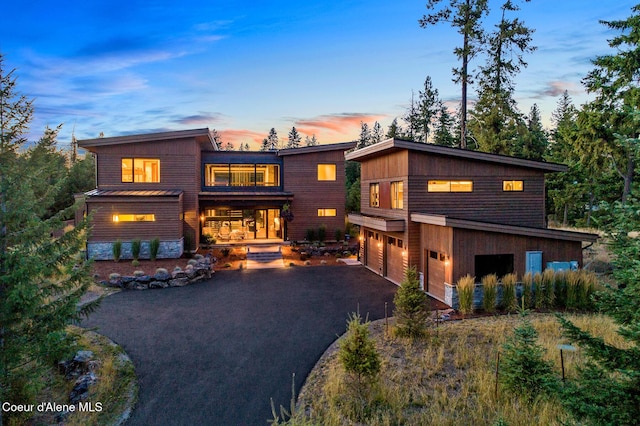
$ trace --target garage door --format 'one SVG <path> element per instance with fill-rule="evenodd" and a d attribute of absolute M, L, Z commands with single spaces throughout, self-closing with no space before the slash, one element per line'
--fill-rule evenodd
<path fill-rule="evenodd" d="M 440 259 L 440 253 L 433 251 L 425 250 L 426 263 L 427 267 L 427 292 L 440 300 L 444 300 L 445 293 L 444 289 L 445 273 L 445 266 L 444 261 Z"/>
<path fill-rule="evenodd" d="M 398 246 L 397 239 L 395 238 L 387 238 L 386 263 L 386 267 L 387 277 L 391 280 L 397 283 L 401 283 L 404 278 L 403 255 L 402 256 L 403 248 Z"/>
<path fill-rule="evenodd" d="M 379 273 L 380 273 L 381 262 L 380 255 L 380 249 L 378 246 L 379 241 L 375 238 L 377 234 L 371 232 L 367 238 L 366 257 L 366 265 L 370 268 Z"/>

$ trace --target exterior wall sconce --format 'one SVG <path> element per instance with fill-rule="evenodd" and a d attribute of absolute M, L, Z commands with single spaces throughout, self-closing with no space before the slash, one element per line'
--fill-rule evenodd
<path fill-rule="evenodd" d="M 444 261 L 445 267 L 448 267 L 450 264 L 450 257 L 447 255 L 445 259 L 445 263 Z"/>
<path fill-rule="evenodd" d="M 119 215 L 115 214 L 112 218 L 113 222 L 115 222 L 115 223 L 119 222 Z"/>

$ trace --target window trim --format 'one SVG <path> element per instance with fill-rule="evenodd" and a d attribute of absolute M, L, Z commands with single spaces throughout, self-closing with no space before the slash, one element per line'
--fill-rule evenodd
<path fill-rule="evenodd" d="M 121 183 L 131 183 L 135 184 L 140 183 L 161 183 L 161 159 L 156 157 L 121 157 Z M 147 180 L 137 181 L 135 172 L 136 168 L 136 163 L 142 161 L 152 161 L 157 162 L 157 180 Z M 130 179 L 125 180 L 125 176 L 123 164 L 127 160 L 131 162 Z M 153 178 L 153 173 L 151 177 Z"/>

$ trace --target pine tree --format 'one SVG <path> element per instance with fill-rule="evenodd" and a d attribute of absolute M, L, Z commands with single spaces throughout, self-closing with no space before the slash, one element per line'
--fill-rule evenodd
<path fill-rule="evenodd" d="M 433 144 L 434 143 L 438 145 L 452 147 L 456 146 L 456 139 L 452 132 L 455 122 L 454 117 L 449 112 L 447 108 L 444 104 L 441 104 L 434 132 Z"/>
<path fill-rule="evenodd" d="M 412 90 L 412 94 L 409 106 L 403 118 L 403 119 L 407 125 L 406 133 L 403 134 L 403 138 L 413 141 L 417 139 L 421 127 L 419 106 L 418 105 L 414 98 L 415 96 Z"/>
<path fill-rule="evenodd" d="M 267 150 L 275 150 L 279 149 L 280 145 L 280 142 L 276 131 L 275 128 L 271 128 L 268 135 L 267 140 Z"/>
<path fill-rule="evenodd" d="M 423 90 L 419 91 L 418 104 L 418 112 L 419 116 L 418 120 L 419 128 L 417 139 L 424 143 L 429 143 L 430 136 L 431 132 L 432 122 L 435 118 L 440 110 L 441 102 L 438 97 L 438 90 L 433 87 L 432 81 L 430 76 L 427 76 L 425 80 Z"/>
<path fill-rule="evenodd" d="M 376 144 L 382 141 L 383 139 L 384 134 L 381 126 L 378 121 L 376 121 L 373 126 L 371 134 L 371 144 Z"/>
<path fill-rule="evenodd" d="M 360 149 L 370 145 L 371 143 L 371 131 L 367 123 L 361 122 L 361 129 L 358 141 L 357 142 L 356 149 Z"/>
<path fill-rule="evenodd" d="M 396 318 L 396 332 L 399 336 L 408 337 L 421 337 L 425 335 L 427 330 L 427 321 L 429 314 L 428 298 L 425 292 L 420 289 L 417 271 L 415 267 L 411 267 L 406 270 L 404 279 L 401 284 L 394 298 L 395 309 L 394 314 Z"/>
<path fill-rule="evenodd" d="M 264 138 L 261 144 L 260 151 L 264 152 L 269 150 L 269 140 L 266 138 Z"/>
<path fill-rule="evenodd" d="M 28 154 L 21 152 L 26 140 L 24 133 L 32 118 L 33 110 L 32 102 L 17 94 L 13 72 L 4 73 L 4 59 L 0 55 L 0 403 L 34 403 L 37 392 L 45 385 L 40 374 L 68 351 L 72 342 L 65 331 L 66 326 L 89 312 L 96 304 L 88 305 L 78 311 L 77 304 L 92 282 L 89 273 L 89 264 L 80 256 L 86 242 L 87 222 L 83 221 L 79 226 L 59 237 L 52 237 L 54 232 L 63 229 L 63 219 L 70 211 L 61 211 L 47 217 L 48 204 L 53 202 L 45 188 L 49 183 L 38 170 L 28 167 Z M 38 193 L 47 195 L 38 200 Z M 8 413 L 8 423 L 14 414 Z M 4 420 L 0 411 L 0 424 Z"/>
<path fill-rule="evenodd" d="M 441 6 L 439 10 L 422 17 L 419 21 L 419 25 L 423 28 L 443 22 L 449 22 L 463 37 L 462 47 L 456 47 L 453 52 L 461 61 L 461 67 L 453 69 L 454 78 L 453 82 L 461 84 L 462 91 L 461 100 L 460 131 L 460 148 L 466 149 L 467 131 L 467 94 L 468 86 L 473 82 L 469 69 L 469 63 L 481 50 L 483 37 L 482 22 L 483 17 L 488 14 L 489 10 L 487 0 L 449 0 L 448 5 Z M 429 0 L 426 6 L 428 10 L 435 10 L 444 0 Z"/>
<path fill-rule="evenodd" d="M 399 126 L 397 118 L 396 119 L 395 117 L 389 126 L 387 132 L 385 136 L 388 138 L 401 138 L 403 133 L 403 129 Z"/>
<path fill-rule="evenodd" d="M 541 161 L 545 155 L 548 145 L 548 141 L 547 136 L 542 124 L 540 111 L 536 103 L 531 108 L 531 109 L 526 121 L 527 131 L 522 140 L 520 145 L 517 150 L 516 155 L 523 158 Z"/>
<path fill-rule="evenodd" d="M 610 249 L 614 257 L 613 275 L 618 287 L 601 293 L 596 297 L 596 304 L 604 313 L 612 318 L 619 327 L 617 332 L 628 344 L 627 348 L 616 347 L 605 342 L 603 338 L 591 335 L 566 319 L 559 318 L 566 337 L 579 346 L 587 355 L 588 361 L 579 371 L 579 375 L 576 380 L 568 382 L 566 390 L 563 394 L 563 401 L 571 413 L 579 420 L 594 424 L 637 425 L 640 418 L 640 261 L 640 239 L 633 235 L 640 227 L 640 201 L 632 196 L 625 203 L 617 202 L 612 205 L 604 217 L 610 218 L 609 222 L 604 224 L 610 244 Z"/>
<path fill-rule="evenodd" d="M 380 358 L 375 348 L 375 343 L 369 336 L 368 321 L 363 322 L 359 314 L 353 313 L 347 321 L 347 332 L 340 346 L 338 357 L 346 372 L 352 377 L 358 385 L 364 385 L 365 383 L 375 379 L 379 373 L 381 365 Z"/>
<path fill-rule="evenodd" d="M 301 141 L 301 137 L 294 125 L 288 135 L 287 149 L 288 148 L 298 148 L 300 145 Z"/>

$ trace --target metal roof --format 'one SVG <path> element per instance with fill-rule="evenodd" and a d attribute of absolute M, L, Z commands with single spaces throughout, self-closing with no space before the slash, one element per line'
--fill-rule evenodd
<path fill-rule="evenodd" d="M 152 133 L 99 138 L 79 140 L 77 145 L 82 148 L 89 148 L 103 146 L 148 142 L 177 139 L 194 138 L 198 141 L 207 145 L 210 145 L 212 150 L 218 150 L 217 146 L 214 142 L 210 130 L 206 128 Z"/>
<path fill-rule="evenodd" d="M 183 191 L 179 189 L 159 190 L 105 190 L 95 189 L 85 193 L 86 196 L 91 197 L 173 197 L 181 195 Z"/>

